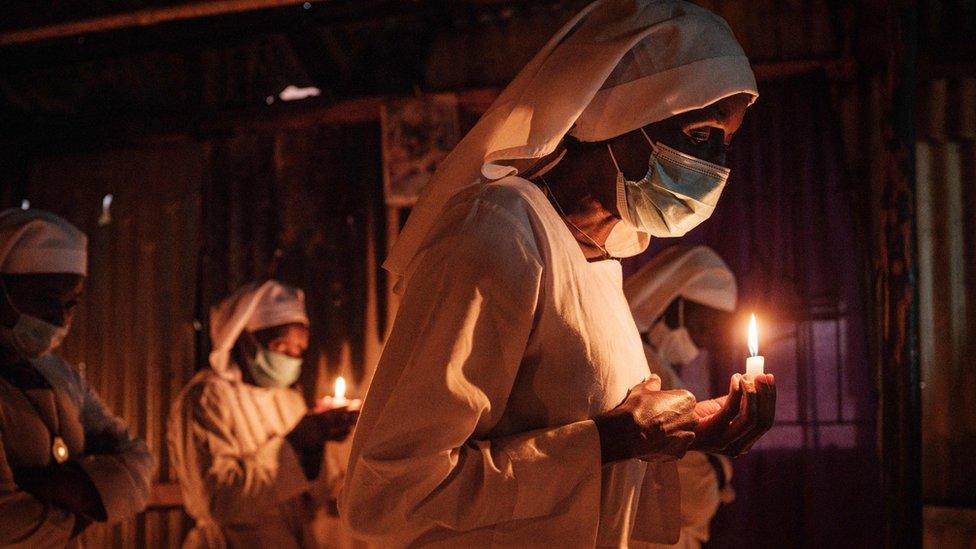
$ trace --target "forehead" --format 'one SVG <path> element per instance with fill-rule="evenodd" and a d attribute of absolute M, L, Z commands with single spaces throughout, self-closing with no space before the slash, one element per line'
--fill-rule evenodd
<path fill-rule="evenodd" d="M 293 323 L 269 328 L 256 332 L 260 339 L 264 339 L 268 342 L 281 341 L 307 341 L 309 336 L 309 329 L 303 324 Z"/>
<path fill-rule="evenodd" d="M 694 125 L 713 125 L 725 129 L 727 134 L 734 133 L 741 125 L 743 118 L 752 98 L 750 94 L 740 93 L 716 101 L 702 108 L 678 114 L 672 117 L 673 121 L 681 126 Z"/>
<path fill-rule="evenodd" d="M 27 274 L 3 274 L 3 279 L 9 291 L 18 293 L 70 295 L 76 295 L 82 293 L 84 286 L 85 276 L 72 273 L 29 273 Z"/>

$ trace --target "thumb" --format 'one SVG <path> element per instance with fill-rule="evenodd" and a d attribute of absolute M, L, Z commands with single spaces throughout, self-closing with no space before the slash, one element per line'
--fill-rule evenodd
<path fill-rule="evenodd" d="M 650 374 L 650 376 L 645 380 L 643 384 L 646 389 L 653 391 L 657 391 L 661 390 L 662 384 L 662 380 L 658 375 L 654 374 Z"/>

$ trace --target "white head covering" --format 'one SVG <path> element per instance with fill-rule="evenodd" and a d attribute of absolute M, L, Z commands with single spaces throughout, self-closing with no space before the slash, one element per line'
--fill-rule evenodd
<path fill-rule="evenodd" d="M 9 274 L 44 273 L 69 273 L 87 275 L 87 236 L 66 220 L 50 212 L 34 209 L 8 209 L 0 212 L 0 273 Z"/>
<path fill-rule="evenodd" d="M 682 0 L 596 0 L 566 24 L 521 71 L 466 136 L 442 162 L 420 198 L 384 265 L 393 274 L 403 276 L 450 198 L 466 186 L 517 174 L 524 161 L 541 158 L 553 152 L 572 126 L 574 136 L 585 141 L 608 139 L 683 112 L 697 109 L 739 92 L 759 96 L 749 62 L 724 19 L 704 9 Z"/>
<path fill-rule="evenodd" d="M 624 292 L 639 330 L 643 332 L 651 328 L 658 320 L 673 300 L 679 297 L 713 308 L 725 311 L 734 311 L 737 299 L 737 287 L 734 274 L 716 252 L 707 246 L 673 246 L 664 250 L 625 281 Z"/>
<path fill-rule="evenodd" d="M 302 290 L 286 285 L 274 280 L 248 283 L 211 310 L 210 326 L 212 350 L 209 356 L 211 367 L 221 376 L 235 380 L 240 378 L 240 371 L 230 363 L 230 352 L 243 331 L 252 332 L 266 328 L 295 323 L 309 325 L 305 307 L 305 298 Z"/>

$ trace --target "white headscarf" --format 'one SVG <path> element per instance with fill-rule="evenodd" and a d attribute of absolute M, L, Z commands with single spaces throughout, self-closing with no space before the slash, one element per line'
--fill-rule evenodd
<path fill-rule="evenodd" d="M 240 378 L 240 370 L 232 365 L 230 359 L 231 350 L 243 331 L 253 332 L 261 329 L 295 323 L 309 325 L 305 307 L 305 298 L 302 290 L 286 285 L 274 280 L 250 282 L 211 310 L 210 321 L 210 328 L 212 348 L 209 358 L 212 369 L 223 377 L 235 380 Z"/>
<path fill-rule="evenodd" d="M 684 246 L 673 246 L 664 250 L 625 281 L 624 291 L 639 331 L 647 331 L 655 324 L 673 300 L 679 297 L 713 308 L 725 311 L 734 311 L 737 299 L 737 287 L 734 274 L 716 252 L 707 246 L 688 247 Z"/>
<path fill-rule="evenodd" d="M 392 273 L 403 277 L 448 200 L 466 186 L 517 174 L 520 161 L 539 159 L 553 152 L 568 131 L 582 141 L 604 140 L 683 112 L 697 109 L 739 92 L 759 96 L 749 62 L 724 19 L 704 9 L 682 0 L 595 0 L 566 24 L 521 71 L 466 136 L 443 161 L 420 197 L 383 267 Z"/>
<path fill-rule="evenodd" d="M 0 273 L 9 274 L 42 273 L 67 273 L 87 275 L 87 236 L 66 220 L 50 212 L 34 209 L 8 209 L 0 212 Z"/>

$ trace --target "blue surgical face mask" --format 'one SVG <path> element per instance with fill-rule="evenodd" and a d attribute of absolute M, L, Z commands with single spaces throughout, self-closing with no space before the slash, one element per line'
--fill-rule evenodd
<path fill-rule="evenodd" d="M 608 144 L 611 158 L 617 170 L 617 205 L 623 221 L 633 229 L 657 237 L 679 237 L 700 224 L 711 216 L 730 174 L 730 169 L 691 156 L 659 143 L 653 142 L 641 129 L 652 149 L 647 173 L 639 181 L 628 181 L 620 170 Z"/>
<path fill-rule="evenodd" d="M 289 387 L 297 381 L 300 375 L 303 359 L 272 351 L 258 345 L 257 351 L 253 359 L 247 360 L 247 366 L 257 385 L 267 388 L 282 388 Z"/>

